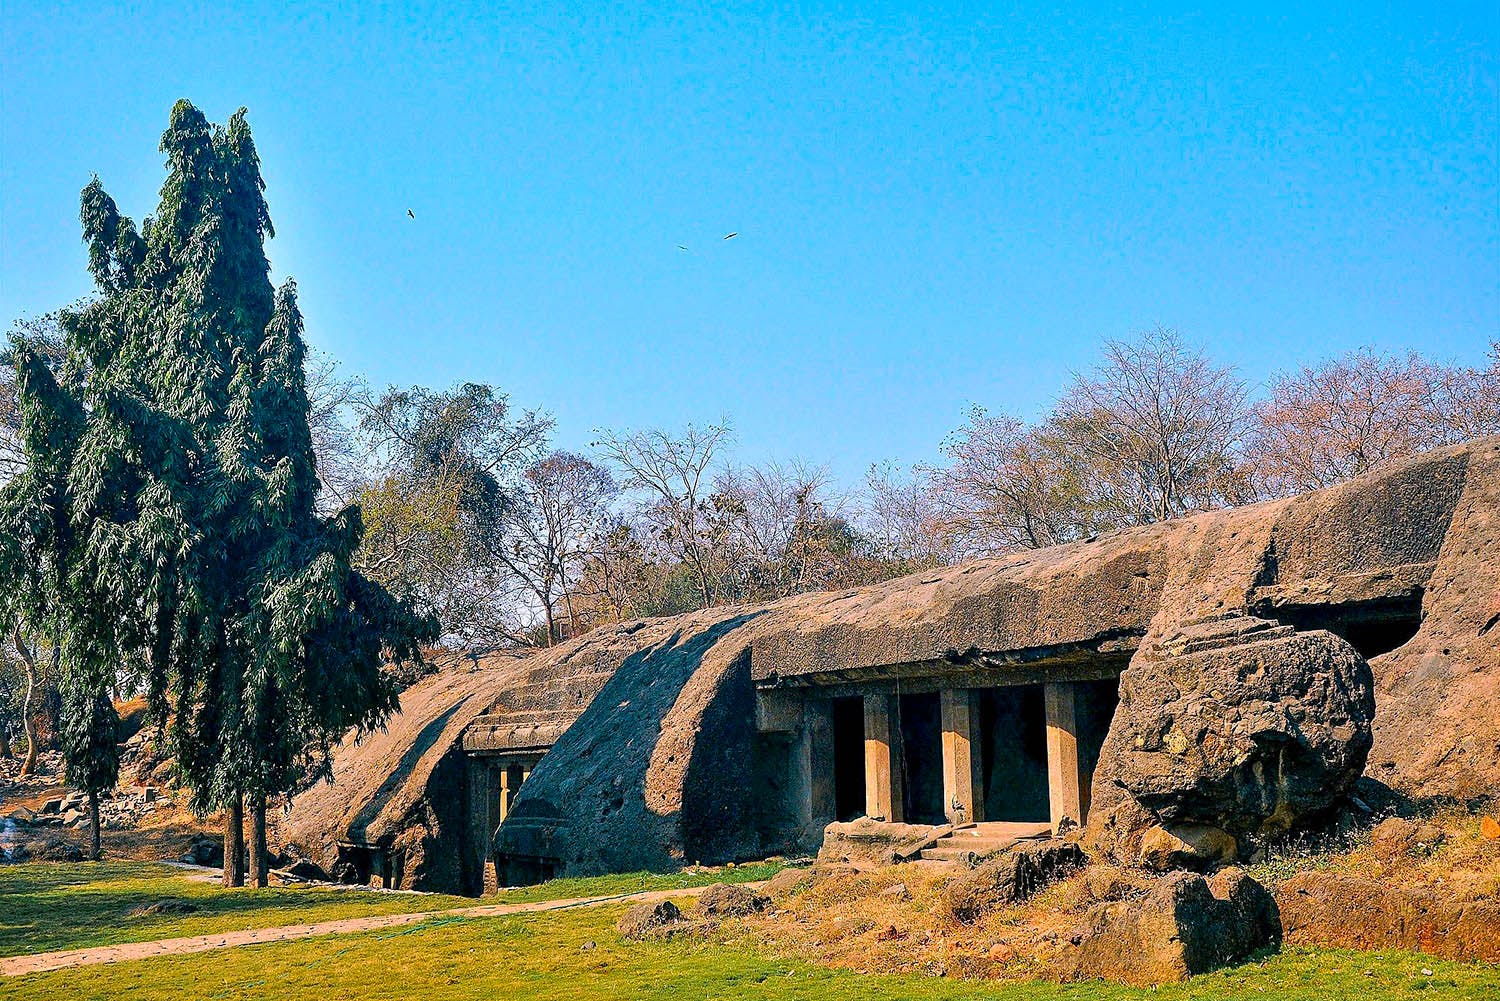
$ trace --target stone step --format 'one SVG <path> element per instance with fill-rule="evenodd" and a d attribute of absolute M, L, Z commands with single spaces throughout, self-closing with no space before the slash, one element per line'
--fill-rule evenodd
<path fill-rule="evenodd" d="M 1162 647 L 1169 655 L 1180 656 L 1250 642 L 1261 642 L 1291 635 L 1296 631 L 1292 627 L 1269 620 L 1241 614 L 1235 614 L 1186 624 L 1178 635 L 1166 641 Z"/>
<path fill-rule="evenodd" d="M 1051 836 L 1051 825 L 1044 823 L 1022 823 L 996 822 L 978 824 L 956 830 L 938 840 L 918 855 L 924 861 L 963 863 L 975 857 L 983 857 L 1003 851 L 1023 841 Z"/>
<path fill-rule="evenodd" d="M 922 860 L 961 863 L 968 861 L 972 857 L 981 857 L 998 852 L 1019 843 L 1019 839 L 1014 839 L 1009 842 L 983 847 L 968 845 L 959 846 L 947 841 L 940 842 L 938 846 L 925 849 L 918 855 Z"/>

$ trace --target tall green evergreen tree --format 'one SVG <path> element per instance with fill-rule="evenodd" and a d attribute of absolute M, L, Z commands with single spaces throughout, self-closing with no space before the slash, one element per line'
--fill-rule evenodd
<path fill-rule="evenodd" d="M 254 874 L 265 882 L 265 801 L 326 767 L 327 749 L 345 729 L 376 724 L 396 707 L 395 687 L 381 667 L 384 659 L 412 661 L 437 625 L 351 569 L 363 526 L 356 507 L 322 519 L 313 507 L 318 491 L 308 420 L 301 318 L 292 283 L 273 290 L 263 242 L 273 234 L 256 152 L 242 108 L 220 129 L 186 101 L 179 101 L 161 142 L 168 169 L 157 212 L 137 231 L 95 179 L 82 193 L 81 219 L 98 296 L 88 307 L 64 314 L 68 374 L 75 385 L 82 426 L 70 453 L 59 458 L 66 469 L 66 520 L 78 536 L 69 602 L 59 620 L 66 663 L 77 664 L 80 679 L 108 664 L 140 662 L 157 719 L 167 720 L 178 765 L 199 809 L 226 809 L 226 884 L 239 882 L 242 806 L 248 797 L 253 823 Z"/>
<path fill-rule="evenodd" d="M 90 630 L 71 629 L 84 554 L 80 551 L 80 536 L 70 518 L 69 473 L 76 458 L 76 445 L 86 418 L 75 396 L 56 379 L 47 361 L 47 346 L 21 337 L 11 347 L 17 375 L 21 448 L 26 461 L 20 473 L 0 490 L 0 616 L 4 619 L 23 658 L 32 658 L 23 636 L 45 636 L 62 656 L 60 728 L 67 780 L 88 794 L 92 859 L 100 856 L 99 794 L 115 784 L 118 776 L 117 717 L 110 695 L 117 665 L 113 659 L 89 654 Z"/>

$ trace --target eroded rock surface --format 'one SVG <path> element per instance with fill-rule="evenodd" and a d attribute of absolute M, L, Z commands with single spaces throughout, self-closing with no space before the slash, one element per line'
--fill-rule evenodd
<path fill-rule="evenodd" d="M 1155 656 L 1137 655 L 1121 681 L 1121 705 L 1111 737 L 1120 754 L 1113 778 L 1154 816 L 1169 824 L 1219 828 L 1235 836 L 1280 834 L 1308 815 L 1327 810 L 1342 798 L 1361 775 L 1370 746 L 1375 706 L 1371 668 L 1347 641 L 1325 631 L 1303 633 L 1259 619 L 1238 616 L 1197 624 L 1176 634 Z"/>
<path fill-rule="evenodd" d="M 1384 881 L 1343 873 L 1311 872 L 1297 874 L 1279 887 L 1276 897 L 1288 944 L 1324 946 L 1360 950 L 1408 949 L 1455 960 L 1500 962 L 1500 902 L 1494 899 L 1462 900 L 1442 888 L 1398 886 Z"/>
<path fill-rule="evenodd" d="M 622 937 L 632 940 L 666 937 L 686 923 L 680 908 L 670 901 L 661 901 L 654 903 L 643 903 L 632 906 L 617 920 L 616 930 Z"/>
<path fill-rule="evenodd" d="M 1061 960 L 1058 975 L 1065 980 L 1103 979 L 1142 987 L 1180 981 L 1246 958 L 1260 950 L 1276 947 L 1281 939 L 1281 924 L 1275 901 L 1269 891 L 1238 869 L 1226 869 L 1211 881 L 1191 872 L 1167 875 L 1145 900 L 1101 904 L 1090 912 L 1078 946 Z"/>
<path fill-rule="evenodd" d="M 1027 899 L 1052 882 L 1084 868 L 1089 861 L 1077 844 L 1055 839 L 1042 843 L 1014 848 L 982 863 L 970 871 L 954 878 L 944 892 L 944 905 L 950 915 L 960 922 L 972 923 L 984 915 Z"/>
<path fill-rule="evenodd" d="M 850 822 L 830 824 L 825 831 L 823 845 L 818 857 L 819 864 L 841 863 L 856 868 L 873 868 L 895 864 L 898 859 L 907 857 L 934 841 L 938 830 L 931 826 L 876 821 L 868 818 L 860 818 Z"/>
<path fill-rule="evenodd" d="M 700 917 L 711 919 L 738 918 L 761 912 L 770 906 L 771 901 L 768 896 L 743 886 L 719 883 L 709 887 L 698 896 L 695 909 Z"/>
<path fill-rule="evenodd" d="M 1236 839 L 1220 828 L 1204 825 L 1181 824 L 1168 827 L 1156 826 L 1147 829 L 1141 837 L 1140 862 L 1143 867 L 1159 873 L 1175 869 L 1211 869 L 1222 863 L 1233 862 L 1238 856 L 1238 845 Z"/>

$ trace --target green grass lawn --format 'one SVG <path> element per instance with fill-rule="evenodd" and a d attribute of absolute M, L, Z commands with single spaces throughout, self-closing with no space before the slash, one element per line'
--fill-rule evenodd
<path fill-rule="evenodd" d="M 0 997 L 41 1001 L 124 999 L 364 999 L 622 998 L 627 999 L 874 999 L 1030 1001 L 1034 999 L 1275 999 L 1500 998 L 1500 966 L 1445 962 L 1414 954 L 1295 950 L 1152 992 L 1092 983 L 1067 987 L 1050 984 L 997 985 L 912 976 L 869 976 L 830 970 L 686 937 L 667 942 L 624 943 L 612 929 L 623 903 L 585 909 L 491 919 L 444 914 L 407 927 L 68 970 L 0 980 Z M 99 865 L 33 865 L 0 868 L 0 956 L 374 914 L 448 909 L 486 903 L 596 896 L 766 878 L 775 866 L 560 880 L 481 901 L 451 896 L 369 893 L 313 888 L 226 891 L 165 866 L 107 862 Z M 202 909 L 189 915 L 128 918 L 125 913 L 144 902 L 185 899 Z"/>
<path fill-rule="evenodd" d="M 746 881 L 767 878 L 778 867 L 765 865 L 663 874 L 638 873 L 558 880 L 481 899 L 431 894 L 369 892 L 313 887 L 224 890 L 216 884 L 193 879 L 179 869 L 150 863 L 104 863 L 96 864 L 39 864 L 0 867 L 0 957 L 380 914 L 449 909 L 484 904 L 609 895 L 656 889 L 678 889 L 721 881 Z M 185 901 L 199 909 L 186 915 L 127 916 L 131 909 L 155 901 Z"/>
<path fill-rule="evenodd" d="M 409 999 L 427 1001 L 454 999 L 708 999 L 874 999 L 1031 1001 L 1035 999 L 1176 999 L 1274 998 L 1278 1001 L 1493 998 L 1500 987 L 1500 967 L 1443 962 L 1417 955 L 1298 950 L 1151 992 L 1093 983 L 1066 987 L 1051 984 L 993 985 L 909 976 L 870 976 L 827 970 L 685 938 L 667 942 L 625 943 L 612 930 L 622 904 L 501 919 L 441 917 L 410 927 L 63 971 L 0 981 L 0 997 L 32 1001 L 238 999 Z"/>

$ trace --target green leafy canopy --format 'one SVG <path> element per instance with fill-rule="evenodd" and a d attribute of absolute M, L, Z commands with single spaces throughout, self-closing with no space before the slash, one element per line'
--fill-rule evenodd
<path fill-rule="evenodd" d="M 373 726 L 396 708 L 396 689 L 382 668 L 384 660 L 412 661 L 437 628 L 351 566 L 363 529 L 357 506 L 321 518 L 304 371 L 303 325 L 293 281 L 273 289 L 263 242 L 273 234 L 259 162 L 243 108 L 218 127 L 187 101 L 176 103 L 161 142 L 167 170 L 156 213 L 137 230 L 95 178 L 82 192 L 80 215 L 97 297 L 63 316 L 65 359 L 57 378 L 23 342 L 16 345 L 27 468 L 2 495 L 8 540 L 0 557 L 0 577 L 22 595 L 8 611 L 45 621 L 55 631 L 79 706 L 79 728 L 110 729 L 92 706 L 123 664 L 139 671 L 159 719 L 172 715 L 171 735 L 182 773 L 201 807 L 285 791 L 325 765 L 329 744 L 350 727 Z"/>

